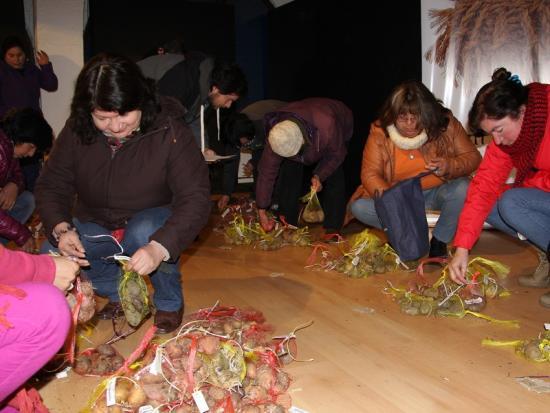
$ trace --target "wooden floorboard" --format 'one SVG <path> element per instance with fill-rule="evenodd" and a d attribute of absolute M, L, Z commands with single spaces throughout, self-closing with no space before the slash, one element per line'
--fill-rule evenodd
<path fill-rule="evenodd" d="M 538 262 L 534 250 L 495 232 L 485 230 L 473 253 L 498 260 L 513 267 L 506 285 L 513 293 L 510 298 L 490 301 L 484 312 L 496 318 L 520 320 L 519 329 L 496 325 L 469 316 L 463 319 L 406 316 L 383 290 L 388 280 L 395 285 L 405 285 L 411 275 L 405 271 L 362 279 L 350 279 L 336 272 L 313 271 L 303 268 L 311 248 L 288 247 L 268 252 L 245 247 L 225 248 L 223 237 L 212 230 L 216 220 L 215 215 L 200 237 L 182 257 L 182 270 L 187 312 L 211 306 L 218 300 L 223 304 L 255 308 L 263 312 L 278 334 L 284 334 L 311 320 L 315 324 L 297 333 L 299 358 L 315 361 L 293 363 L 286 367 L 293 379 L 290 392 L 294 405 L 309 412 L 544 412 L 549 410 L 550 395 L 529 392 L 512 378 L 527 375 L 550 375 L 550 364 L 529 362 L 515 355 L 511 348 L 483 348 L 480 343 L 483 338 L 518 339 L 535 337 L 549 318 L 549 311 L 539 306 L 537 297 L 546 290 L 520 288 L 516 282 L 517 275 L 531 272 Z M 77 412 L 84 405 L 99 379 L 82 377 L 71 373 L 68 378 L 51 381 L 39 391 L 52 412 L 61 413 Z M 120 352 L 128 356 L 152 321 L 149 320 L 137 333 L 116 345 Z M 91 338 L 99 344 L 111 335 L 110 324 L 102 320 Z M 432 266 L 431 279 L 436 280 L 438 270 Z"/>

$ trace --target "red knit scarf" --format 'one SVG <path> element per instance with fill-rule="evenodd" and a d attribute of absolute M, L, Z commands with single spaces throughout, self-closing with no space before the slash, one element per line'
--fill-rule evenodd
<path fill-rule="evenodd" d="M 527 105 L 522 124 L 520 133 L 516 141 L 511 146 L 499 145 L 499 148 L 511 156 L 513 163 L 517 170 L 514 187 L 520 187 L 523 181 L 535 172 L 533 165 L 542 140 L 544 135 L 548 114 L 547 85 L 536 83 L 532 83 L 527 86 L 529 90 Z"/>

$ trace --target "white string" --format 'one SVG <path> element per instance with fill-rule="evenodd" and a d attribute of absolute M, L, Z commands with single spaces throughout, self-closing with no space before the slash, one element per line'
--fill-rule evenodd
<path fill-rule="evenodd" d="M 93 235 L 95 236 L 84 234 L 84 237 L 91 238 L 96 238 L 107 237 L 112 239 L 120 249 L 120 253 L 116 253 L 111 256 L 105 257 L 103 257 L 103 259 L 114 258 L 115 260 L 122 261 L 129 261 L 130 259 L 131 258 L 125 255 L 121 255 L 125 252 L 122 246 L 119 242 L 114 236 L 107 234 Z"/>
<path fill-rule="evenodd" d="M 216 109 L 217 125 L 217 136 L 219 142 L 220 140 L 220 108 L 218 108 Z"/>
<path fill-rule="evenodd" d="M 204 153 L 205 149 L 205 140 L 204 121 L 204 105 L 201 105 L 200 108 L 200 117 L 201 137 L 201 153 Z"/>

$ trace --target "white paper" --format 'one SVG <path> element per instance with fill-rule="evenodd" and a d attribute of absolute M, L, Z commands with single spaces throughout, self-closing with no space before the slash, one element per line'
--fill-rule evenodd
<path fill-rule="evenodd" d="M 192 395 L 196 405 L 200 412 L 201 413 L 207 412 L 209 409 L 208 405 L 204 397 L 204 396 L 200 390 L 198 390 L 194 392 L 193 391 Z"/>

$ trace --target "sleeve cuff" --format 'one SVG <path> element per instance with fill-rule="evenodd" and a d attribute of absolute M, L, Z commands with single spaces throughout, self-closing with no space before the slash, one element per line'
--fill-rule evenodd
<path fill-rule="evenodd" d="M 159 249 L 162 253 L 164 257 L 163 260 L 164 261 L 166 262 L 167 261 L 170 259 L 170 255 L 168 250 L 161 244 L 158 242 L 154 240 L 151 240 L 150 243 L 152 245 Z"/>

